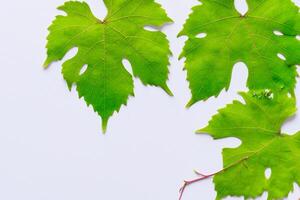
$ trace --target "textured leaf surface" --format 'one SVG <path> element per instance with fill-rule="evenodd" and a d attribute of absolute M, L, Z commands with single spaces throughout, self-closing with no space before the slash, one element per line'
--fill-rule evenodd
<path fill-rule="evenodd" d="M 63 64 L 63 75 L 70 89 L 72 84 L 76 84 L 79 96 L 84 98 L 88 105 L 92 105 L 95 111 L 102 117 L 103 129 L 105 130 L 109 118 L 114 112 L 119 110 L 122 105 L 127 103 L 128 97 L 133 94 L 133 76 L 127 71 L 122 64 L 122 59 L 128 59 L 132 66 L 133 74 L 141 80 L 144 84 L 158 86 L 164 89 L 167 93 L 171 94 L 166 84 L 168 77 L 168 57 L 170 53 L 168 42 L 165 35 L 161 32 L 151 32 L 144 29 L 145 25 L 160 26 L 167 22 L 171 22 L 162 8 L 152 0 L 104 0 L 106 6 L 108 10 L 107 17 L 102 21 L 95 17 L 86 3 L 74 1 L 67 2 L 57 9 L 64 11 L 67 15 L 65 16 L 57 16 L 49 28 L 50 33 L 48 37 L 48 57 L 45 63 L 46 67 L 54 61 L 61 60 L 68 51 L 74 47 L 78 47 L 78 53 L 74 57 Z M 81 70 L 87 64 L 87 70 L 81 75 Z"/>
<path fill-rule="evenodd" d="M 284 95 L 278 95 L 273 97 L 270 95 L 253 95 L 249 93 L 242 94 L 246 104 L 237 101 L 223 109 L 212 119 L 207 127 L 199 131 L 208 133 L 216 139 L 232 137 L 240 139 L 242 143 L 238 148 L 227 148 L 223 150 L 224 170 L 217 174 L 214 178 L 215 188 L 217 192 L 217 199 L 221 199 L 227 196 L 244 196 L 247 198 L 260 196 L 264 191 L 268 191 L 268 199 L 280 199 L 286 196 L 292 191 L 294 182 L 300 184 L 300 132 L 292 136 L 281 133 L 281 127 L 284 121 L 295 113 L 295 100 Z M 271 175 L 269 178 L 265 176 L 266 169 L 271 169 Z"/>
<path fill-rule="evenodd" d="M 200 100 L 204 100 L 212 96 L 216 96 L 224 89 L 228 89 L 230 84 L 232 69 L 235 63 L 242 61 L 247 65 L 249 73 L 247 85 L 252 89 L 260 89 L 269 88 L 275 90 L 284 90 L 293 94 L 295 83 L 296 69 L 295 65 L 300 63 L 300 41 L 295 38 L 300 34 L 300 19 L 299 8 L 289 0 L 247 0 L 249 9 L 245 16 L 240 15 L 234 6 L 234 0 L 201 0 L 203 4 L 193 8 L 193 12 L 185 24 L 180 36 L 189 36 L 181 56 L 186 58 L 185 68 L 188 74 L 187 78 L 190 84 L 190 88 L 192 93 L 192 98 L 188 105 L 190 106 Z M 276 54 L 282 54 L 286 60 L 281 60 Z M 199 34 L 207 33 L 206 37 L 199 38 Z"/>

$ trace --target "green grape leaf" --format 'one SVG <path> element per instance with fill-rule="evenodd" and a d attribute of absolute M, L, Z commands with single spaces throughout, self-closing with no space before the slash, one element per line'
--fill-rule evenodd
<path fill-rule="evenodd" d="M 248 11 L 245 15 L 241 15 L 235 8 L 234 4 L 234 0 L 201 0 L 202 4 L 193 8 L 193 11 L 186 22 L 183 29 L 178 36 L 187 36 L 188 38 L 180 58 L 186 57 L 185 68 L 187 71 L 187 78 L 193 96 L 187 106 L 191 106 L 198 101 L 207 99 L 213 96 L 218 96 L 223 89 L 228 90 L 234 64 L 241 61 L 247 65 L 249 73 L 247 85 L 250 89 L 263 89 L 268 88 L 274 90 L 284 91 L 293 94 L 296 80 L 296 65 L 300 63 L 300 41 L 295 38 L 300 34 L 300 19 L 299 8 L 290 0 L 248 0 Z"/>
<path fill-rule="evenodd" d="M 83 97 L 88 105 L 92 105 L 94 109 L 102 118 L 103 129 L 105 133 L 108 120 L 114 112 L 119 110 L 122 105 L 126 105 L 129 97 L 134 95 L 133 77 L 125 68 L 122 63 L 123 59 L 127 59 L 132 66 L 133 76 L 137 77 L 146 85 L 151 85 L 160 87 L 165 90 L 168 94 L 172 95 L 166 83 L 168 76 L 169 57 L 171 54 L 166 36 L 161 31 L 147 31 L 144 26 L 161 26 L 166 23 L 172 21 L 166 14 L 160 5 L 151 0 L 104 0 L 108 13 L 104 20 L 97 19 L 92 13 L 89 6 L 84 2 L 70 1 L 59 7 L 58 9 L 65 12 L 66 16 L 61 15 L 57 17 L 50 26 L 47 47 L 47 52 L 48 56 L 45 62 L 45 67 L 48 67 L 51 63 L 62 59 L 68 51 L 75 47 L 79 48 L 77 54 L 72 58 L 64 63 L 62 71 L 64 78 L 67 82 L 69 88 L 76 84 L 79 97 Z M 87 65 L 87 69 L 82 74 L 82 69 Z"/>
<path fill-rule="evenodd" d="M 289 135 L 281 133 L 281 126 L 287 119 L 295 113 L 295 99 L 286 95 L 280 94 L 274 95 L 268 92 L 255 94 L 250 92 L 241 94 L 245 103 L 235 101 L 223 109 L 219 110 L 219 113 L 213 117 L 206 128 L 199 130 L 199 133 L 208 133 L 215 139 L 220 139 L 232 137 L 237 138 L 241 141 L 241 145 L 236 148 L 227 148 L 223 149 L 223 153 L 224 169 L 214 176 L 215 188 L 217 192 L 217 199 L 221 199 L 227 196 L 243 196 L 246 198 L 254 198 L 260 196 L 264 191 L 268 191 L 268 200 L 280 199 L 288 195 L 289 192 L 293 190 L 293 182 L 300 184 L 300 132 L 294 135 Z M 267 169 L 271 169 L 271 177 L 264 176 Z"/>

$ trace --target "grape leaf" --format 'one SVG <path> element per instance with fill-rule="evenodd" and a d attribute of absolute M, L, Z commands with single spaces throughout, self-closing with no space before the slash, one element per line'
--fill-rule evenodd
<path fill-rule="evenodd" d="M 215 139 L 219 139 L 231 137 L 240 139 L 242 143 L 238 148 L 227 148 L 223 149 L 223 153 L 224 169 L 214 176 L 215 188 L 217 192 L 217 199 L 221 199 L 227 196 L 243 196 L 246 198 L 254 198 L 260 196 L 264 191 L 268 191 L 268 199 L 280 199 L 288 195 L 289 192 L 293 190 L 293 182 L 300 184 L 300 132 L 292 136 L 281 133 L 281 127 L 285 120 L 294 114 L 296 109 L 294 98 L 282 94 L 274 95 L 270 93 L 261 93 L 255 94 L 251 93 L 241 93 L 245 103 L 235 101 L 223 109 L 219 110 L 219 113 L 213 117 L 206 128 L 199 130 L 200 133 L 208 133 Z M 265 176 L 265 170 L 271 169 L 271 177 Z"/>
<path fill-rule="evenodd" d="M 59 7 L 58 9 L 65 12 L 66 16 L 58 15 L 49 28 L 49 32 L 47 47 L 47 52 L 48 56 L 45 62 L 45 67 L 48 67 L 51 62 L 61 60 L 70 49 L 77 46 L 78 52 L 74 57 L 64 63 L 62 71 L 64 77 L 71 90 L 72 84 L 76 84 L 79 97 L 83 97 L 88 105 L 92 105 L 94 109 L 102 118 L 103 129 L 105 133 L 108 120 L 114 112 L 119 110 L 122 105 L 126 105 L 129 96 L 134 96 L 133 76 L 127 71 L 122 64 L 123 59 L 127 59 L 131 63 L 132 67 L 133 75 L 141 80 L 143 84 L 148 85 L 158 86 L 165 90 L 168 94 L 172 95 L 166 83 L 168 76 L 168 68 L 170 51 L 168 41 L 163 33 L 159 31 L 155 32 L 148 31 L 143 28 L 147 25 L 159 26 L 172 21 L 166 14 L 160 5 L 151 0 L 103 0 L 109 12 L 104 20 L 97 19 L 92 13 L 89 6 L 84 2 L 70 1 Z M 82 72 L 85 66 L 87 66 L 86 71 Z"/>
<path fill-rule="evenodd" d="M 293 94 L 295 85 L 296 69 L 295 65 L 300 63 L 300 41 L 295 38 L 300 34 L 300 19 L 299 8 L 289 0 L 248 0 L 249 11 L 244 15 L 239 14 L 234 5 L 234 0 L 202 0 L 202 4 L 193 8 L 193 12 L 185 23 L 184 27 L 178 36 L 187 36 L 188 38 L 180 58 L 186 57 L 185 67 L 192 95 L 191 99 L 187 106 L 191 106 L 198 101 L 207 99 L 212 96 L 218 96 L 220 92 L 224 89 L 228 90 L 230 83 L 232 73 L 232 69 L 235 63 L 242 61 L 247 65 L 249 74 L 247 85 L 250 89 L 262 89 L 267 88 L 275 90 L 282 90 Z M 286 58 L 279 59 L 278 54 L 280 54 Z"/>

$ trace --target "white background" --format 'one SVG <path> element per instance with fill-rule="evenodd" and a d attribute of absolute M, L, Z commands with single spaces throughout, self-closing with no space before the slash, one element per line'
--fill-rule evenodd
<path fill-rule="evenodd" d="M 182 71 L 183 61 L 176 60 L 187 38 L 176 38 L 193 5 L 197 4 L 197 0 L 159 0 L 176 24 L 164 26 L 163 30 L 168 36 L 174 56 L 171 60 L 169 85 L 176 96 L 173 98 L 169 97 L 161 89 L 143 86 L 139 80 L 135 80 L 135 98 L 131 98 L 127 107 L 123 107 L 110 121 L 107 135 L 102 135 L 100 118 L 78 98 L 74 90 L 70 93 L 60 73 L 61 63 L 54 63 L 48 71 L 41 69 L 46 54 L 45 45 L 48 25 L 59 12 L 54 8 L 63 3 L 63 0 L 22 0 L 6 1 L 2 0 L 0 10 L 0 70 L 0 200 L 7 200 L 160 200 L 174 200 L 178 198 L 178 190 L 184 178 L 195 178 L 193 168 L 205 173 L 214 172 L 222 168 L 221 151 L 223 147 L 236 146 L 240 143 L 237 139 L 214 141 L 208 136 L 194 135 L 195 130 L 203 127 L 217 110 L 234 99 L 240 99 L 236 92 L 246 90 L 247 68 L 241 63 L 234 68 L 231 89 L 227 92 L 222 92 L 218 99 L 212 98 L 205 102 L 200 102 L 187 111 L 185 105 L 191 97 L 186 80 L 186 73 Z M 206 180 L 187 189 L 183 200 L 213 200 L 216 194 L 211 180 Z M 87 0 L 96 16 L 103 18 L 106 12 L 101 0 Z M 290 119 L 283 129 L 286 133 L 294 133 L 300 129 L 300 117 Z M 295 193 L 291 194 L 288 199 L 297 200 L 300 196 L 298 187 Z M 241 1 L 238 8 L 245 10 Z M 300 84 L 297 88 L 298 98 L 300 93 Z M 265 194 L 261 199 L 267 199 Z"/>

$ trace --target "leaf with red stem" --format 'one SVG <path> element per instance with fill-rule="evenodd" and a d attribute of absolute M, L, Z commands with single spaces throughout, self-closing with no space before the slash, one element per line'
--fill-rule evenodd
<path fill-rule="evenodd" d="M 204 176 L 200 173 L 201 177 L 191 181 L 185 181 L 184 185 L 180 192 L 180 199 L 187 186 L 213 176 L 217 195 L 216 199 L 222 199 L 228 196 L 243 196 L 245 199 L 257 197 L 268 191 L 268 200 L 279 199 L 286 197 L 293 188 L 293 183 L 300 184 L 300 131 L 294 135 L 288 135 L 281 132 L 281 126 L 287 119 L 295 113 L 295 99 L 284 94 L 274 94 L 268 91 L 241 93 L 245 103 L 239 101 L 235 101 L 223 109 L 219 110 L 218 114 L 214 116 L 207 127 L 198 131 L 200 133 L 207 133 L 215 139 L 220 139 L 232 137 L 240 139 L 242 143 L 238 148 L 227 148 L 223 149 L 223 169 L 216 173 L 210 175 Z M 266 175 L 267 170 L 271 170 L 271 176 Z"/>

